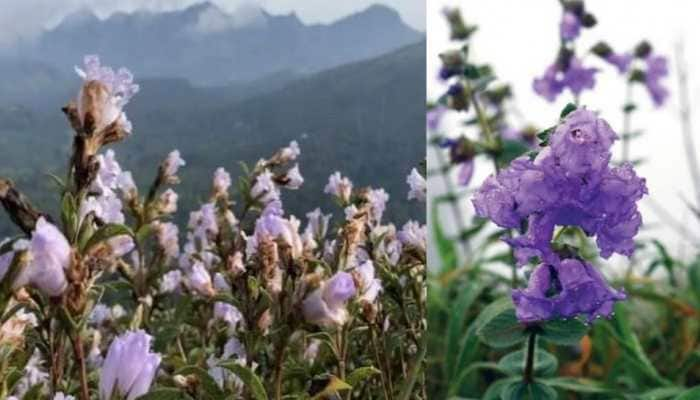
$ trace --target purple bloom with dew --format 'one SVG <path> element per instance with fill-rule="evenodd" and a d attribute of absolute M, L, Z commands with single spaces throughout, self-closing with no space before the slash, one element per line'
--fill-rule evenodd
<path fill-rule="evenodd" d="M 578 16 L 571 12 L 567 11 L 563 14 L 560 26 L 560 34 L 563 40 L 572 40 L 578 37 L 580 33 L 581 27 L 581 22 Z"/>
<path fill-rule="evenodd" d="M 569 114 L 552 133 L 548 144 L 533 161 L 526 157 L 515 159 L 509 167 L 486 179 L 472 201 L 478 216 L 488 218 L 501 227 L 519 229 L 527 224 L 526 232 L 518 236 L 503 239 L 513 248 L 518 265 L 525 265 L 533 258 L 538 258 L 543 264 L 557 268 L 565 263 L 551 245 L 555 227 L 578 227 L 588 236 L 595 236 L 602 257 L 607 258 L 614 253 L 630 256 L 634 249 L 634 238 L 643 222 L 636 203 L 647 191 L 645 180 L 637 176 L 630 164 L 610 168 L 611 146 L 618 137 L 605 121 L 586 109 L 580 109 Z M 516 302 L 516 306 L 527 308 L 519 311 L 519 315 L 527 315 L 530 301 Z M 580 313 L 595 312 L 587 309 L 573 307 Z M 564 314 L 554 312 L 541 319 Z M 530 321 L 531 317 L 522 317 L 522 321 Z M 587 274 L 591 276 L 590 267 L 586 267 Z M 597 314 L 608 315 L 602 311 Z"/>

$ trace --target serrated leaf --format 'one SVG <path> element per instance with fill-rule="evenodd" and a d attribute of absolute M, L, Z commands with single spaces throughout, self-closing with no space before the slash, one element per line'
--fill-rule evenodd
<path fill-rule="evenodd" d="M 372 366 L 365 367 L 361 367 L 354 370 L 347 376 L 346 381 L 351 387 L 354 387 L 363 381 L 370 378 L 373 375 L 379 374 L 382 372 L 376 368 Z"/>
<path fill-rule="evenodd" d="M 251 370 L 235 362 L 227 362 L 220 364 L 220 366 L 229 370 L 238 376 L 242 380 L 254 399 L 259 400 L 267 400 L 268 398 L 264 387 L 259 377 Z"/>
<path fill-rule="evenodd" d="M 501 298 L 488 306 L 484 309 L 479 317 L 479 324 L 477 327 L 477 334 L 482 342 L 494 348 L 503 348 L 512 346 L 525 340 L 528 335 L 524 326 L 518 322 L 512 302 L 510 298 Z"/>
<path fill-rule="evenodd" d="M 550 387 L 542 383 L 538 382 L 527 383 L 523 382 L 513 382 L 504 387 L 501 393 L 501 400 L 556 400 L 558 396 L 556 391 Z"/>
<path fill-rule="evenodd" d="M 588 329 L 586 325 L 577 319 L 571 319 L 565 320 L 561 319 L 559 320 L 551 320 L 542 325 L 538 336 L 549 342 L 560 345 L 577 345 L 586 333 Z"/>
<path fill-rule="evenodd" d="M 536 376 L 545 376 L 550 375 L 556 372 L 558 364 L 557 358 L 553 355 L 541 349 L 536 349 L 534 361 L 533 370 Z M 525 369 L 526 350 L 522 349 L 508 354 L 499 360 L 498 365 L 501 368 L 515 375 L 522 375 Z"/>

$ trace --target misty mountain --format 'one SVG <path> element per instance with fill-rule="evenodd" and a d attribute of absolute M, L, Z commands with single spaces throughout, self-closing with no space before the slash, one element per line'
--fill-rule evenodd
<path fill-rule="evenodd" d="M 87 10 L 68 16 L 56 27 L 43 33 L 35 42 L 24 44 L 12 54 L 0 58 L 0 70 L 3 64 L 13 65 L 16 70 L 22 62 L 26 68 L 30 59 L 38 65 L 29 67 L 31 73 L 38 68 L 39 77 L 55 74 L 73 74 L 72 65 L 80 64 L 85 54 L 100 54 L 106 64 L 117 66 L 126 64 L 137 77 L 158 77 L 183 78 L 199 86 L 204 85 L 219 86 L 233 82 L 246 82 L 284 71 L 299 73 L 312 73 L 351 62 L 378 56 L 398 48 L 421 40 L 423 35 L 405 24 L 396 11 L 385 6 L 375 5 L 329 24 L 316 24 L 306 25 L 293 13 L 286 15 L 274 15 L 254 6 L 243 7 L 233 14 L 228 14 L 212 3 L 205 2 L 182 10 L 158 13 L 140 11 L 133 13 L 117 13 L 103 20 Z"/>
<path fill-rule="evenodd" d="M 303 149 L 299 167 L 307 182 L 298 192 L 285 191 L 283 198 L 289 212 L 301 217 L 319 204 L 326 212 L 333 209 L 332 202 L 322 192 L 328 176 L 337 169 L 360 186 L 384 187 L 391 196 L 387 214 L 399 222 L 418 217 L 424 218 L 424 205 L 406 201 L 405 175 L 425 157 L 424 114 L 422 103 L 414 100 L 425 98 L 425 43 L 421 42 L 373 59 L 362 61 L 299 77 L 291 73 L 283 73 L 252 86 L 227 85 L 215 88 L 196 87 L 181 79 L 154 79 L 138 80 L 143 89 L 126 108 L 134 127 L 134 135 L 113 147 L 124 168 L 131 170 L 143 191 L 154 177 L 158 164 L 169 151 L 178 148 L 188 164 L 181 172 L 182 184 L 176 189 L 181 194 L 179 220 L 208 194 L 213 170 L 222 165 L 235 179 L 241 170 L 238 164 L 242 160 L 250 165 L 295 139 Z M 57 202 L 46 173 L 65 176 L 65 164 L 70 151 L 70 131 L 59 109 L 64 99 L 48 113 L 17 106 L 0 108 L 0 175 L 14 179 L 18 186 L 44 209 Z M 8 233 L 7 218 L 0 220 L 0 233 Z M 73 91 L 77 90 L 78 78 L 73 80 Z"/>

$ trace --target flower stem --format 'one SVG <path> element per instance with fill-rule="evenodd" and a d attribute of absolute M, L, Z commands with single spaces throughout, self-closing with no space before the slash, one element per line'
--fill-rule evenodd
<path fill-rule="evenodd" d="M 86 364 L 81 335 L 78 331 L 73 339 L 73 347 L 76 360 L 79 364 L 80 384 L 81 389 L 80 396 L 81 400 L 90 400 L 89 393 L 88 382 Z"/>
<path fill-rule="evenodd" d="M 525 369 L 523 374 L 523 378 L 524 382 L 529 383 L 533 382 L 533 374 L 535 357 L 536 347 L 536 333 L 532 332 L 529 337 L 526 356 L 526 360 Z"/>
<path fill-rule="evenodd" d="M 630 146 L 630 135 L 631 115 L 633 111 L 627 108 L 632 101 L 632 83 L 628 81 L 626 86 L 626 90 L 625 103 L 623 106 L 623 118 L 622 141 L 622 162 L 624 163 L 629 160 Z"/>
<path fill-rule="evenodd" d="M 282 396 L 283 369 L 284 357 L 287 345 L 288 335 L 284 335 L 281 340 L 281 342 L 277 350 L 275 365 L 274 377 L 275 381 L 274 385 L 275 387 L 275 400 L 281 400 Z"/>

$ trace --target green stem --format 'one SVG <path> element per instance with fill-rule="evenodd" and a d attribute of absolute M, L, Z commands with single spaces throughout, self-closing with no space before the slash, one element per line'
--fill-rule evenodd
<path fill-rule="evenodd" d="M 630 147 L 630 136 L 631 118 L 632 110 L 630 110 L 626 107 L 631 104 L 632 98 L 632 83 L 628 81 L 626 87 L 625 102 L 623 106 L 623 117 L 622 140 L 622 163 L 629 161 Z"/>
<path fill-rule="evenodd" d="M 534 364 L 536 348 L 536 333 L 532 332 L 529 337 L 528 342 L 526 357 L 526 363 L 524 372 L 523 377 L 524 382 L 529 383 L 533 383 L 533 378 Z"/>

